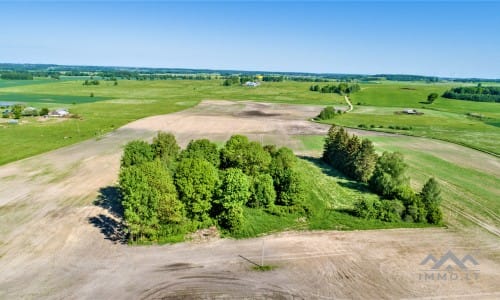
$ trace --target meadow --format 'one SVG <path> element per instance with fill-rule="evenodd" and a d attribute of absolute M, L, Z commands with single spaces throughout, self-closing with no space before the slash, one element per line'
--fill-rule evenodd
<path fill-rule="evenodd" d="M 29 81 L 18 81 L 0 80 L 0 102 L 9 102 L 18 101 L 40 108 L 68 108 L 71 113 L 78 115 L 79 119 L 67 119 L 63 122 L 37 122 L 31 118 L 26 124 L 16 125 L 0 124 L 0 147 L 7 150 L 0 157 L 0 165 L 88 139 L 97 138 L 129 122 L 148 116 L 175 112 L 195 105 L 204 99 L 249 100 L 264 102 L 345 106 L 344 98 L 337 94 L 324 94 L 309 91 L 310 82 L 265 82 L 257 88 L 242 86 L 222 86 L 222 80 L 163 80 L 151 81 L 119 80 L 116 87 L 113 81 L 103 81 L 97 86 L 82 86 L 84 77 L 73 80 L 68 76 L 60 80 L 40 79 Z M 440 94 L 452 86 L 461 85 L 456 83 L 436 83 L 430 84 L 410 82 L 388 82 L 361 84 L 361 91 L 350 95 L 355 108 L 352 112 L 323 122 L 353 127 L 364 126 L 371 130 L 395 132 L 412 135 L 443 139 L 498 155 L 500 112 L 497 103 L 482 103 L 447 99 L 439 97 L 433 104 L 425 104 L 427 95 L 433 92 Z M 415 108 L 425 114 L 418 116 L 394 114 L 405 108 Z M 408 130 L 388 129 L 389 126 L 401 126 L 412 127 Z M 482 119 L 466 116 L 467 112 L 483 115 Z"/>

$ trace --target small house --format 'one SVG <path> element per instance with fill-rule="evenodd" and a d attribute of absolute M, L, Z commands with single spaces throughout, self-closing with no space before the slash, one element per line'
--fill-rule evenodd
<path fill-rule="evenodd" d="M 417 111 L 414 109 L 405 109 L 404 108 L 403 113 L 410 114 L 417 114 Z"/>
<path fill-rule="evenodd" d="M 64 117 L 69 115 L 69 112 L 65 109 L 56 109 L 58 110 L 53 110 L 48 113 L 49 117 Z"/>
<path fill-rule="evenodd" d="M 245 86 L 254 87 L 258 86 L 259 84 L 260 83 L 249 81 L 248 80 L 245 84 Z"/>

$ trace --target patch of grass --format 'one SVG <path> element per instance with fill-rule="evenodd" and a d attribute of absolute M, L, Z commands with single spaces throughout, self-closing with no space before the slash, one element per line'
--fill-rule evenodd
<path fill-rule="evenodd" d="M 271 265 L 264 265 L 260 266 L 253 266 L 252 269 L 256 271 L 271 271 L 277 268 L 277 266 Z"/>
<path fill-rule="evenodd" d="M 245 222 L 243 227 L 239 232 L 230 234 L 235 238 L 247 238 L 287 230 L 358 230 L 392 228 L 413 228 L 428 227 L 432 225 L 401 222 L 390 223 L 377 220 L 366 220 L 351 215 L 351 211 L 355 202 L 362 197 L 367 198 L 379 198 L 376 194 L 371 193 L 366 186 L 347 178 L 318 159 L 312 158 L 299 159 L 299 165 L 298 169 L 305 181 L 305 185 L 312 188 L 308 188 L 306 203 L 310 210 L 309 214 L 305 217 L 298 214 L 286 214 L 279 216 L 270 214 L 260 209 L 244 207 Z"/>

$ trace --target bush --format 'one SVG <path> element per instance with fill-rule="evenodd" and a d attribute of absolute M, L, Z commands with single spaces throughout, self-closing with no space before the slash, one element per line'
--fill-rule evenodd
<path fill-rule="evenodd" d="M 365 219 L 376 219 L 378 215 L 378 209 L 380 205 L 380 201 L 378 200 L 366 199 L 368 198 L 363 198 L 354 203 L 354 214 L 359 217 Z"/>
<path fill-rule="evenodd" d="M 334 107 L 332 106 L 328 106 L 324 108 L 317 117 L 317 119 L 322 120 L 329 120 L 334 118 L 336 114 L 336 111 Z"/>
<path fill-rule="evenodd" d="M 40 111 L 40 116 L 45 116 L 49 114 L 49 109 L 47 108 L 42 108 Z"/>

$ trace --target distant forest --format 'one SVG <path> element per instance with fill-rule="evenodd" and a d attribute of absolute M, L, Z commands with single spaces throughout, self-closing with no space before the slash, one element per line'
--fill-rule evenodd
<path fill-rule="evenodd" d="M 459 87 L 453 88 L 445 92 L 443 95 L 444 98 L 473 101 L 482 102 L 500 102 L 500 87 L 483 87 L 480 83 L 475 87 Z"/>
<path fill-rule="evenodd" d="M 100 66 L 75 66 L 48 64 L 22 64 L 0 63 L 0 74 L 2 79 L 17 80 L 30 80 L 34 77 L 45 77 L 58 79 L 62 76 L 92 76 L 112 80 L 118 79 L 139 80 L 180 80 L 187 79 L 191 80 L 230 79 L 235 76 L 242 77 L 254 77 L 258 75 L 263 76 L 263 81 L 275 82 L 284 81 L 296 81 L 319 82 L 339 81 L 348 82 L 374 82 L 386 80 L 395 81 L 420 81 L 430 83 L 445 81 L 462 82 L 500 82 L 500 79 L 462 78 L 454 78 L 400 74 L 377 74 L 373 75 L 359 74 L 288 72 L 251 71 L 235 70 L 199 69 L 165 68 L 150 68 L 128 67 Z"/>

